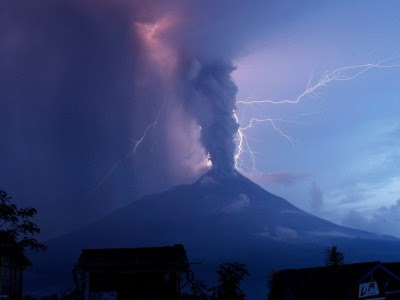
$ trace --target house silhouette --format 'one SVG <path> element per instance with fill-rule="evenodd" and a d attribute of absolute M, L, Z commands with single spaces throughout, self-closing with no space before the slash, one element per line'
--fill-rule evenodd
<path fill-rule="evenodd" d="M 131 248 L 97 249 L 83 249 L 74 271 L 75 277 L 82 299 L 116 299 L 120 300 L 129 299 L 179 299 L 182 288 L 190 274 L 188 261 L 185 249 L 181 243 L 173 246 L 159 247 Z"/>
<path fill-rule="evenodd" d="M 272 300 L 279 299 L 307 299 L 311 300 L 316 299 L 339 299 L 343 300 L 368 299 L 400 299 L 400 263 L 396 262 L 392 263 L 382 263 L 377 261 L 375 262 L 370 262 L 311 268 L 297 269 L 289 269 L 276 272 L 270 290 L 268 299 Z"/>

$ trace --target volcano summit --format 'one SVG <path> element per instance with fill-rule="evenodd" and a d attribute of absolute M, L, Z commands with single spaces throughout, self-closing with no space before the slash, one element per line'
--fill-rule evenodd
<path fill-rule="evenodd" d="M 345 254 L 346 262 L 369 260 L 399 260 L 400 242 L 395 238 L 343 227 L 316 217 L 297 208 L 284 199 L 269 193 L 236 171 L 228 175 L 211 170 L 191 184 L 177 186 L 165 192 L 144 197 L 123 208 L 117 210 L 100 221 L 90 224 L 72 233 L 48 241 L 48 253 L 35 256 L 34 266 L 29 274 L 32 292 L 38 292 L 42 282 L 50 283 L 54 287 L 60 286 L 69 280 L 72 268 L 77 259 L 82 248 L 137 247 L 170 245 L 180 243 L 184 244 L 191 262 L 200 262 L 193 266 L 197 278 L 212 282 L 218 264 L 225 261 L 239 261 L 248 265 L 251 275 L 245 284 L 250 299 L 258 299 L 266 296 L 265 281 L 272 268 L 288 268 L 323 264 L 324 249 L 333 244 L 338 245 Z"/>

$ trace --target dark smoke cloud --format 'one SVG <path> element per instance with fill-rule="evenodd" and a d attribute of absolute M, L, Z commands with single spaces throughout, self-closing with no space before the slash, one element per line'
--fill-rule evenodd
<path fill-rule="evenodd" d="M 280 18 L 284 1 L 279 1 L 279 5 L 268 1 L 256 1 L 250 5 L 242 1 L 148 1 L 114 0 L 44 0 L 38 1 L 6 0 L 0 4 L 0 134 L 2 142 L 0 149 L 0 188 L 5 189 L 21 202 L 38 207 L 40 222 L 46 236 L 66 231 L 107 213 L 112 209 L 125 204 L 145 193 L 152 193 L 169 187 L 174 184 L 192 180 L 205 170 L 203 145 L 216 167 L 224 170 L 232 168 L 234 145 L 232 139 L 238 127 L 232 116 L 236 88 L 230 77 L 233 68 L 231 60 L 243 51 L 256 34 L 272 32 L 268 24 Z M 137 24 L 151 25 L 166 19 L 166 27 L 154 36 L 163 48 L 153 53 L 150 46 L 155 46 L 144 37 Z M 125 157 L 150 123 L 159 115 L 158 126 L 150 130 L 136 155 Z M 117 165 L 116 170 L 98 187 L 112 167 Z M 194 134 L 199 124 L 202 128 L 201 136 Z M 173 67 L 165 68 L 162 62 L 167 62 Z"/>
<path fill-rule="evenodd" d="M 148 124 L 154 121 L 165 95 L 165 84 L 148 59 L 146 51 L 138 35 L 132 28 L 132 19 L 136 15 L 127 13 L 124 9 L 98 6 L 83 2 L 55 1 L 28 2 L 9 1 L 1 4 L 6 7 L 0 10 L 2 25 L 0 31 L 0 63 L 2 71 L 0 75 L 0 135 L 2 142 L 0 153 L 0 185 L 20 201 L 38 208 L 40 221 L 44 228 L 43 233 L 49 235 L 65 231 L 108 212 L 114 208 L 125 204 L 144 193 L 154 192 L 166 188 L 183 179 L 175 170 L 173 178 L 170 172 L 174 167 L 174 162 L 168 159 L 164 149 L 167 141 L 164 133 L 167 110 L 161 116 L 157 130 L 153 130 L 135 157 L 129 156 L 104 183 L 100 188 L 92 192 L 102 180 L 109 170 L 129 152 Z"/>
<path fill-rule="evenodd" d="M 210 158 L 215 169 L 224 173 L 229 172 L 234 168 L 234 160 L 233 160 L 235 149 L 234 137 L 237 132 L 239 126 L 233 115 L 233 111 L 235 108 L 235 97 L 237 92 L 237 88 L 231 78 L 231 72 L 235 69 L 231 63 L 221 61 L 201 63 L 198 59 L 192 59 L 184 63 L 186 64 L 182 71 L 185 77 L 182 81 L 184 92 L 183 98 L 187 109 L 194 117 L 197 121 L 201 128 L 201 142 L 205 149 L 209 154 Z"/>

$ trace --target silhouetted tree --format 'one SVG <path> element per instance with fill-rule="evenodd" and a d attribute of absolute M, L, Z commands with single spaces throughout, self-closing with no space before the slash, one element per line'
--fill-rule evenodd
<path fill-rule="evenodd" d="M 341 275 L 339 267 L 344 264 L 344 257 L 343 253 L 339 251 L 337 246 L 333 245 L 326 250 L 325 258 L 325 262 L 329 269 L 329 283 L 326 288 L 324 297 L 323 298 L 329 300 L 340 299 L 344 299 L 345 295 L 342 294 L 345 289 L 345 283 Z"/>
<path fill-rule="evenodd" d="M 40 233 L 39 227 L 34 223 L 31 220 L 37 213 L 36 209 L 32 208 L 18 208 L 15 204 L 11 202 L 12 198 L 4 191 L 0 189 L 0 238 L 1 244 L 15 248 L 15 251 L 20 251 L 23 253 L 25 249 L 41 250 L 45 250 L 46 246 L 36 240 L 35 236 Z"/>
<path fill-rule="evenodd" d="M 67 291 L 62 294 L 60 299 L 63 300 L 79 300 L 83 299 L 82 295 L 81 295 L 80 291 L 76 290 L 77 289 L 74 289 Z"/>
<path fill-rule="evenodd" d="M 245 277 L 249 275 L 246 265 L 236 262 L 232 263 L 225 263 L 220 265 L 217 272 L 219 279 L 219 285 L 216 289 L 216 298 L 219 300 L 241 300 L 246 299 L 246 295 L 240 288 L 240 283 Z"/>
<path fill-rule="evenodd" d="M 325 261 L 326 265 L 329 266 L 338 266 L 343 264 L 344 260 L 344 256 L 342 252 L 338 251 L 338 249 L 336 245 L 334 245 L 326 250 Z"/>
<path fill-rule="evenodd" d="M 268 300 L 270 300 L 281 299 L 281 297 L 283 285 L 280 273 L 277 271 L 273 270 L 270 274 L 267 281 L 267 285 L 269 289 Z"/>
<path fill-rule="evenodd" d="M 199 280 L 194 280 L 191 284 L 191 294 L 193 298 L 193 299 L 200 300 L 206 300 L 210 299 L 210 297 L 208 293 L 209 290 L 207 286 L 203 281 Z"/>

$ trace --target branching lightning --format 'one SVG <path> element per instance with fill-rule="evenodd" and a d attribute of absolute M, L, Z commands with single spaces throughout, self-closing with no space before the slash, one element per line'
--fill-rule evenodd
<path fill-rule="evenodd" d="M 163 104 L 161 108 L 158 112 L 156 116 L 155 121 L 147 126 L 144 131 L 140 139 L 136 141 L 132 151 L 129 152 L 126 157 L 128 157 L 133 154 L 133 155 L 136 154 L 137 149 L 138 149 L 146 137 L 148 133 L 149 130 L 155 128 L 158 124 L 161 112 L 164 110 L 166 100 L 164 97 L 164 101 Z"/>
<path fill-rule="evenodd" d="M 256 105 L 273 105 L 298 104 L 307 97 L 318 96 L 318 90 L 335 81 L 350 81 L 358 77 L 369 70 L 374 69 L 383 69 L 400 67 L 400 63 L 389 63 L 392 61 L 400 57 L 392 57 L 375 63 L 370 63 L 358 65 L 341 67 L 336 69 L 332 72 L 326 73 L 315 83 L 310 79 L 304 91 L 295 98 L 291 99 L 266 99 L 251 97 L 244 100 L 239 100 L 235 103 L 246 108 L 246 107 Z M 247 131 L 262 123 L 269 123 L 275 131 L 290 143 L 293 144 L 293 139 L 282 130 L 277 124 L 278 121 L 292 123 L 297 123 L 294 121 L 289 121 L 280 119 L 260 118 L 252 117 L 245 125 L 241 124 L 236 112 L 233 112 L 233 116 L 240 125 L 238 131 L 236 140 L 237 144 L 237 150 L 234 157 L 235 163 L 235 168 L 238 169 L 244 165 L 242 157 L 245 152 L 248 153 L 251 163 L 251 171 L 257 171 L 254 152 L 251 148 L 248 141 Z"/>
<path fill-rule="evenodd" d="M 249 139 L 245 132 L 253 128 L 257 125 L 261 123 L 269 123 L 275 131 L 285 139 L 289 143 L 293 145 L 293 138 L 286 134 L 277 124 L 278 120 L 280 122 L 300 124 L 300 122 L 290 120 L 278 119 L 267 118 L 259 119 L 261 118 L 252 117 L 246 126 L 242 127 L 239 127 L 236 139 L 235 140 L 237 143 L 237 151 L 234 157 L 235 164 L 235 168 L 238 169 L 243 163 L 241 156 L 246 152 L 248 153 L 252 164 L 251 169 L 253 172 L 257 172 L 256 164 L 255 153 L 250 146 L 248 139 Z M 236 121 L 240 124 L 239 118 L 235 112 L 233 114 Z"/>
<path fill-rule="evenodd" d="M 166 97 L 164 97 L 163 105 L 162 106 L 157 113 L 157 114 L 153 122 L 148 125 L 143 132 L 143 133 L 139 139 L 135 141 L 134 145 L 130 151 L 123 157 L 116 162 L 96 185 L 84 198 L 87 199 L 103 185 L 112 174 L 113 174 L 120 164 L 130 157 L 135 155 L 143 142 L 146 138 L 148 134 L 149 131 L 156 128 L 158 124 L 162 112 L 165 108 L 166 102 Z"/>
<path fill-rule="evenodd" d="M 371 69 L 384 68 L 391 68 L 400 67 L 400 64 L 385 64 L 399 57 L 393 57 L 377 62 L 379 63 L 371 63 L 359 65 L 342 67 L 335 70 L 322 76 L 318 82 L 313 85 L 310 80 L 304 92 L 303 92 L 294 99 L 285 99 L 281 100 L 271 99 L 259 99 L 252 97 L 245 100 L 240 100 L 235 103 L 247 105 L 252 104 L 294 104 L 298 103 L 307 96 L 312 95 L 318 95 L 317 91 L 321 88 L 334 81 L 349 81 L 354 79 L 358 77 L 362 74 Z"/>
<path fill-rule="evenodd" d="M 235 102 L 241 109 L 242 113 L 246 112 L 248 108 L 257 105 L 265 106 L 272 105 L 298 104 L 308 97 L 319 96 L 318 91 L 329 84 L 336 81 L 349 81 L 354 79 L 371 69 L 395 68 L 400 67 L 400 63 L 388 63 L 398 57 L 394 57 L 374 63 L 342 67 L 323 75 L 317 82 L 313 83 L 310 79 L 305 90 L 296 97 L 292 99 L 263 99 L 254 97 L 250 97 L 244 100 L 239 100 Z M 250 145 L 248 133 L 258 125 L 263 124 L 268 124 L 283 138 L 289 143 L 293 145 L 294 141 L 279 125 L 279 123 L 304 124 L 295 120 L 288 120 L 282 119 L 251 117 L 245 124 L 240 120 L 236 111 L 234 111 L 233 116 L 238 124 L 240 124 L 235 140 L 237 144 L 237 150 L 234 156 L 235 169 L 240 169 L 245 167 L 245 161 L 242 156 L 246 153 L 251 163 L 250 169 L 254 172 L 257 172 L 256 161 L 256 154 Z M 96 191 L 108 180 L 119 166 L 123 162 L 130 157 L 135 155 L 147 137 L 150 131 L 155 129 L 158 125 L 160 116 L 166 105 L 166 97 L 153 122 L 148 125 L 144 130 L 140 138 L 135 141 L 132 148 L 126 155 L 116 162 L 90 192 L 86 195 L 85 199 L 89 198 Z"/>

